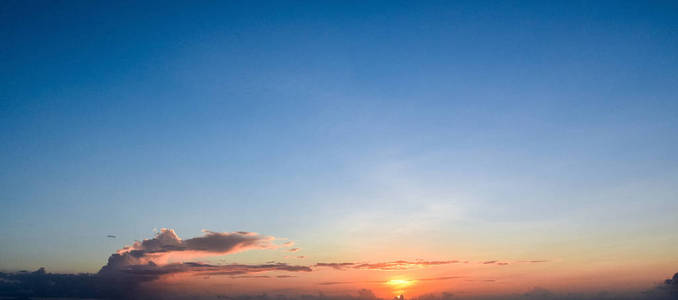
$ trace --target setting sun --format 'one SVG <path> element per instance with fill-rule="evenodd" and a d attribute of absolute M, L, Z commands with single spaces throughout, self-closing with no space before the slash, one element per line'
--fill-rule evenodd
<path fill-rule="evenodd" d="M 0 299 L 179 300 L 678 300 L 678 55 L 678 0 L 519 1 L 409 0 L 251 0 L 247 1 L 159 0 L 0 0 Z"/>
<path fill-rule="evenodd" d="M 393 288 L 393 293 L 397 295 L 404 294 L 405 292 L 405 288 L 409 287 L 416 283 L 416 280 L 398 279 L 392 279 L 388 281 L 385 283 Z"/>
<path fill-rule="evenodd" d="M 393 279 L 388 281 L 385 283 L 392 286 L 405 287 L 412 285 L 416 281 L 412 280 L 397 279 Z"/>

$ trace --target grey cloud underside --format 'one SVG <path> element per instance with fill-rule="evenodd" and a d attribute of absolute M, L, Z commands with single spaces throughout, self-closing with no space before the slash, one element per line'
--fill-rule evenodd
<path fill-rule="evenodd" d="M 255 233 L 245 232 L 218 232 L 206 231 L 204 236 L 183 240 L 171 229 L 162 229 L 153 239 L 146 239 L 131 246 L 126 247 L 111 255 L 106 265 L 101 268 L 99 274 L 107 274 L 119 272 L 128 273 L 142 273 L 150 275 L 183 272 L 191 268 L 199 268 L 190 263 L 178 264 L 171 264 L 160 266 L 156 265 L 153 260 L 163 255 L 181 254 L 189 252 L 194 253 L 203 253 L 207 255 L 222 255 L 244 250 L 274 248 L 275 246 L 271 243 L 272 237 L 264 236 Z M 232 270 L 238 273 L 237 266 L 221 266 L 223 270 Z M 208 269 L 204 265 L 202 269 Z M 246 269 L 242 266 L 241 270 Z"/>
<path fill-rule="evenodd" d="M 177 236 L 173 229 L 162 229 L 154 238 L 145 240 L 137 243 L 128 249 L 133 256 L 140 257 L 149 254 L 182 251 L 199 251 L 213 253 L 228 253 L 240 249 L 270 248 L 273 246 L 270 242 L 272 237 L 263 236 L 255 233 L 245 232 L 218 232 L 206 231 L 204 236 L 183 240 Z"/>
<path fill-rule="evenodd" d="M 282 263 L 254 265 L 240 264 L 216 265 L 188 262 L 184 263 L 174 263 L 161 266 L 151 263 L 144 265 L 129 265 L 122 268 L 111 270 L 103 270 L 98 273 L 102 276 L 120 276 L 136 277 L 140 280 L 153 280 L 163 275 L 189 272 L 195 275 L 211 276 L 214 275 L 225 275 L 230 276 L 273 271 L 302 272 L 312 272 L 311 268 L 307 266 L 290 265 Z"/>

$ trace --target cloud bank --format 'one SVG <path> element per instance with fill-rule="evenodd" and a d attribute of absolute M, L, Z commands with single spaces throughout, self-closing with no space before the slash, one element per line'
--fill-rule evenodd
<path fill-rule="evenodd" d="M 95 274 L 57 274 L 47 273 L 43 268 L 34 272 L 0 273 L 0 299 L 6 298 L 13 299 L 28 299 L 54 297 L 73 299 L 217 299 L 244 300 L 390 300 L 376 297 L 372 291 L 363 289 L 357 291 L 348 290 L 342 295 L 329 296 L 322 294 L 298 294 L 298 296 L 257 294 L 251 295 L 226 295 L 222 294 L 204 295 L 168 295 L 156 290 L 141 290 L 127 289 L 123 286 L 116 285 L 105 278 Z M 406 299 L 411 300 L 674 300 L 678 299 L 678 272 L 671 279 L 667 279 L 661 284 L 654 288 L 638 293 L 610 291 L 584 294 L 568 293 L 556 293 L 540 288 L 536 288 L 525 293 L 485 296 L 456 295 L 449 292 L 425 295 Z M 267 275 L 240 275 L 233 278 L 274 278 Z M 440 277 L 429 280 L 446 280 L 455 278 Z M 324 285 L 342 284 L 347 282 L 328 282 Z M 213 266 L 196 266 L 209 270 L 213 270 Z M 288 278 L 292 275 L 279 275 L 275 278 Z"/>
<path fill-rule="evenodd" d="M 308 272 L 313 271 L 310 267 L 271 262 L 263 264 L 235 264 L 217 265 L 188 261 L 200 257 L 226 255 L 248 250 L 261 249 L 275 249 L 281 247 L 273 243 L 275 237 L 265 236 L 250 232 L 221 232 L 205 231 L 203 236 L 184 240 L 179 237 L 173 229 L 161 229 L 154 238 L 136 242 L 119 250 L 108 258 L 107 264 L 103 266 L 97 274 L 97 278 L 102 280 L 113 286 L 123 287 L 127 290 L 136 290 L 141 283 L 156 280 L 163 276 L 181 273 L 198 276 L 264 276 L 248 274 L 277 271 L 288 272 Z M 282 247 L 291 246 L 294 242 L 286 242 Z"/>
<path fill-rule="evenodd" d="M 310 265 L 294 265 L 272 261 L 261 264 L 212 264 L 190 261 L 198 257 L 225 255 L 254 249 L 275 249 L 294 246 L 294 242 L 289 241 L 280 245 L 274 244 L 275 238 L 248 232 L 219 232 L 205 231 L 203 236 L 183 240 L 171 229 L 163 229 L 153 238 L 137 242 L 114 252 L 97 274 L 58 274 L 48 273 L 42 268 L 34 272 L 0 273 L 0 298 L 30 299 L 37 297 L 58 297 L 98 299 L 184 299 L 194 299 L 189 295 L 167 295 L 156 289 L 141 288 L 145 282 L 153 281 L 167 275 L 184 274 L 191 276 L 225 276 L 235 279 L 259 279 L 274 278 L 282 280 L 295 277 L 299 273 L 312 272 L 317 268 L 391 271 L 408 270 L 433 266 L 461 263 L 457 260 L 399 260 L 373 263 L 361 262 L 318 263 Z M 561 295 L 538 289 L 522 294 L 487 297 L 458 297 L 449 293 L 422 296 L 413 300 L 442 300 L 461 299 L 476 300 L 529 299 L 552 300 L 588 300 L 599 299 L 678 300 L 678 273 L 657 287 L 637 295 L 611 293 L 591 295 Z M 357 296 L 348 291 L 346 296 L 277 296 L 273 299 L 265 295 L 261 296 L 242 295 L 238 296 L 213 295 L 205 299 L 262 300 L 322 300 L 378 299 L 370 290 L 360 290 Z M 415 278 L 414 281 L 442 281 L 458 279 L 469 281 L 478 281 L 462 276 L 442 276 L 426 278 Z M 319 282 L 317 286 L 370 283 L 361 281 L 342 282 L 338 281 Z M 509 263 L 496 260 L 478 262 L 489 265 L 506 265 Z M 547 260 L 524 260 L 511 263 L 543 263 Z M 285 251 L 295 252 L 296 247 Z M 383 281 L 373 281 L 372 283 L 383 283 Z"/>

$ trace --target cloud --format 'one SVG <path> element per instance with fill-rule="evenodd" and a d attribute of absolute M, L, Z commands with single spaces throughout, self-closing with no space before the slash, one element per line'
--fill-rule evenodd
<path fill-rule="evenodd" d="M 290 248 L 292 249 L 288 249 L 287 251 L 292 252 L 296 252 L 302 250 L 299 248 Z"/>
<path fill-rule="evenodd" d="M 393 271 L 394 270 L 407 270 L 432 266 L 460 263 L 456 260 L 427 261 L 423 260 L 400 260 L 374 263 L 356 262 L 324 263 L 320 262 L 310 266 L 273 262 L 258 264 L 212 264 L 182 260 L 201 256 L 229 254 L 252 249 L 273 249 L 281 247 L 273 243 L 275 238 L 248 232 L 230 232 L 220 233 L 206 230 L 204 236 L 183 240 L 171 229 L 161 229 L 154 238 L 137 242 L 121 249 L 110 256 L 106 265 L 96 274 L 58 274 L 48 273 L 42 268 L 34 272 L 0 273 L 0 297 L 18 298 L 22 299 L 44 297 L 103 299 L 123 299 L 127 298 L 142 299 L 173 299 L 174 296 L 161 295 L 158 286 L 144 284 L 168 275 L 179 274 L 209 278 L 213 276 L 224 276 L 234 279 L 268 279 L 272 280 L 297 277 L 293 274 L 312 272 L 314 268 L 319 268 Z M 523 294 L 500 295 L 486 298 L 469 296 L 463 299 L 476 300 L 519 300 L 596 300 L 600 299 L 671 300 L 678 300 L 678 273 L 655 288 L 648 290 L 641 294 L 618 293 L 582 295 L 564 295 L 536 289 Z M 334 299 L 338 300 L 365 299 L 380 299 L 368 290 L 362 290 L 357 296 L 290 296 L 286 300 L 309 300 Z M 438 281 L 460 279 L 479 282 L 493 282 L 495 279 L 476 279 L 459 276 L 438 276 L 412 279 L 416 281 Z M 317 285 L 366 284 L 381 284 L 385 281 L 324 281 Z M 448 300 L 452 295 L 444 294 L 440 296 L 430 295 L 415 300 Z M 479 262 L 485 264 L 506 265 L 510 263 L 495 260 Z M 542 263 L 546 260 L 530 260 L 528 261 L 515 261 L 511 263 Z M 277 300 L 266 296 L 258 297 L 262 300 Z M 231 299 L 254 299 L 249 296 Z M 461 299 L 457 294 L 453 299 Z"/>
<path fill-rule="evenodd" d="M 678 273 L 677 273 L 671 278 L 673 279 L 667 279 L 665 280 L 665 284 L 671 286 L 678 286 Z"/>
<path fill-rule="evenodd" d="M 338 270 L 342 270 L 348 267 L 355 265 L 355 263 L 346 262 L 344 263 L 317 263 L 313 266 L 318 267 L 327 267 L 332 268 Z"/>
<path fill-rule="evenodd" d="M 187 273 L 198 276 L 204 276 L 223 275 L 232 276 L 274 271 L 301 272 L 312 272 L 311 268 L 307 266 L 290 265 L 285 263 L 261 264 L 256 265 L 242 264 L 215 265 L 192 262 L 180 263 L 174 263 L 163 265 L 159 265 L 151 262 L 147 264 L 137 265 L 129 265 L 119 269 L 111 270 L 103 270 L 98 273 L 102 276 L 108 276 L 125 277 L 139 281 L 147 281 L 154 280 L 164 275 L 183 273 Z"/>
<path fill-rule="evenodd" d="M 435 265 L 441 265 L 458 263 L 458 260 L 438 261 L 411 261 L 399 260 L 397 261 L 378 263 L 371 263 L 359 264 L 352 267 L 355 269 L 382 270 L 405 270 Z"/>
<path fill-rule="evenodd" d="M 440 261 L 422 261 L 424 260 L 413 261 L 399 260 L 397 261 L 374 263 L 352 263 L 348 262 L 342 263 L 318 263 L 314 265 L 317 267 L 330 267 L 339 270 L 343 270 L 347 268 L 369 270 L 380 270 L 385 271 L 402 270 L 406 270 L 425 267 L 435 265 L 440 265 L 457 263 L 460 262 L 456 260 Z"/>
<path fill-rule="evenodd" d="M 431 281 L 448 280 L 464 278 L 464 276 L 442 276 L 442 277 L 424 278 L 415 279 L 415 280 L 420 281 Z"/>
<path fill-rule="evenodd" d="M 154 290 L 146 290 L 132 289 L 108 278 L 97 274 L 56 274 L 48 273 L 42 268 L 34 272 L 0 273 L 0 298 L 26 299 L 41 298 L 114 299 L 192 299 L 191 295 L 176 295 L 162 294 Z M 551 292 L 542 288 L 535 288 L 524 293 L 508 294 L 498 294 L 485 296 L 461 295 L 455 295 L 445 292 L 438 294 L 429 294 L 407 299 L 417 300 L 562 300 L 678 300 L 678 272 L 671 278 L 666 280 L 655 288 L 642 292 L 625 292 L 612 290 L 608 292 L 579 293 L 581 294 Z M 336 300 L 382 299 L 375 296 L 370 290 L 362 289 L 358 291 L 347 290 L 343 295 L 331 296 L 322 294 L 312 295 L 298 293 L 287 296 L 281 295 L 269 296 L 265 294 L 231 296 L 223 295 L 214 295 L 219 299 L 246 300 Z M 162 267 L 162 272 L 172 272 L 178 270 L 199 270 L 208 271 L 223 270 L 223 266 L 218 266 L 194 263 L 185 263 Z M 230 269 L 244 269 L 269 270 L 270 266 L 254 267 L 250 265 L 233 265 Z M 263 279 L 275 277 L 268 275 L 233 275 L 232 278 L 240 278 Z M 355 283 L 380 283 L 384 281 L 346 282 L 322 282 L 318 285 L 335 285 Z M 455 276 L 423 278 L 415 280 L 444 280 L 462 278 Z M 279 275 L 275 278 L 289 278 L 293 275 Z M 469 279 L 466 281 L 492 281 L 491 279 L 483 280 L 475 280 Z M 281 264 L 276 264 L 275 268 L 279 268 Z"/>
<path fill-rule="evenodd" d="M 128 290 L 134 290 L 142 283 L 159 279 L 162 276 L 181 273 L 205 277 L 221 275 L 236 278 L 265 278 L 266 275 L 250 275 L 256 273 L 276 271 L 289 272 L 308 272 L 313 271 L 310 267 L 271 262 L 263 264 L 231 264 L 219 265 L 199 263 L 186 260 L 207 256 L 224 255 L 254 249 L 273 249 L 280 246 L 273 244 L 275 238 L 248 232 L 221 232 L 205 231 L 203 236 L 183 240 L 171 229 L 161 229 L 154 238 L 136 242 L 131 246 L 126 246 L 110 256 L 106 265 L 101 268 L 97 275 L 113 286 L 123 286 Z"/>
<path fill-rule="evenodd" d="M 268 236 L 263 236 L 256 233 L 248 232 L 215 232 L 204 230 L 204 236 L 183 240 L 177 236 L 174 230 L 162 228 L 154 238 L 136 242 L 131 246 L 125 247 L 117 251 L 117 257 L 112 256 L 109 260 L 109 265 L 113 267 L 119 264 L 144 264 L 149 262 L 160 263 L 165 263 L 172 259 L 185 260 L 197 257 L 230 254 L 247 250 L 256 249 L 270 249 L 278 247 L 271 242 L 276 238 Z"/>
<path fill-rule="evenodd" d="M 245 274 L 263 272 L 276 271 L 299 272 L 312 272 L 311 268 L 307 266 L 291 265 L 284 263 L 276 263 L 274 264 L 248 265 L 242 264 L 220 265 L 202 265 L 196 264 L 197 268 L 190 271 L 208 275 L 226 275 Z"/>
<path fill-rule="evenodd" d="M 320 285 L 332 285 L 347 284 L 351 284 L 356 282 L 351 282 L 333 281 L 329 281 L 327 282 L 321 282 L 317 284 Z"/>
<path fill-rule="evenodd" d="M 266 279 L 271 278 L 270 276 L 266 275 L 245 275 L 241 276 L 233 276 L 230 278 L 236 279 L 245 278 L 252 279 L 250 278 L 259 279 Z"/>
<path fill-rule="evenodd" d="M 384 283 L 384 281 L 380 281 L 373 280 L 369 281 L 329 281 L 316 283 L 319 285 L 334 285 L 353 284 L 361 284 L 380 283 Z"/>
<path fill-rule="evenodd" d="M 106 235 L 106 237 L 111 238 L 117 238 L 117 236 L 116 235 L 108 234 L 110 235 Z"/>
<path fill-rule="evenodd" d="M 471 282 L 494 282 L 497 280 L 493 279 L 468 279 L 464 281 Z"/>
<path fill-rule="evenodd" d="M 94 274 L 57 274 L 47 273 L 43 267 L 38 270 L 33 272 L 0 273 L 0 298 L 9 297 L 19 299 L 29 299 L 33 297 L 59 297 L 82 298 L 98 299 L 99 298 L 127 298 L 132 293 L 139 293 L 135 289 L 130 289 L 125 286 L 114 284 Z"/>

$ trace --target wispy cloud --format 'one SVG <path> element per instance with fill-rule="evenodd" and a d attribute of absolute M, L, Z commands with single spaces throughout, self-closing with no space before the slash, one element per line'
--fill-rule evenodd
<path fill-rule="evenodd" d="M 345 262 L 343 263 L 317 263 L 313 266 L 318 267 L 327 267 L 339 270 L 343 270 L 344 269 L 355 265 L 355 263 Z"/>
<path fill-rule="evenodd" d="M 388 271 L 399 270 L 406 270 L 436 265 L 441 265 L 459 263 L 457 260 L 439 261 L 425 261 L 421 260 L 415 261 L 398 260 L 398 261 L 371 263 L 353 263 L 349 262 L 339 263 L 318 263 L 314 265 L 317 267 L 330 267 L 339 270 L 343 270 L 349 268 L 353 269 L 376 270 Z"/>
<path fill-rule="evenodd" d="M 464 276 L 442 276 L 442 277 L 424 278 L 416 279 L 414 280 L 421 281 L 434 281 L 445 280 L 449 280 L 465 278 Z"/>

